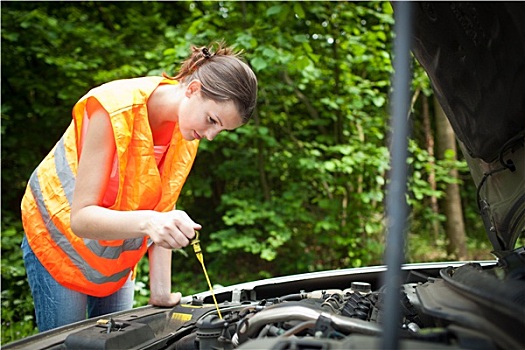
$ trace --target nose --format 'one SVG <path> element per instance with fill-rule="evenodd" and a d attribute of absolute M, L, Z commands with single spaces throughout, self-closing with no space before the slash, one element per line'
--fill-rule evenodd
<path fill-rule="evenodd" d="M 206 132 L 206 136 L 205 136 L 207 140 L 211 141 L 223 130 L 217 129 L 212 129 L 214 130 L 209 130 Z"/>

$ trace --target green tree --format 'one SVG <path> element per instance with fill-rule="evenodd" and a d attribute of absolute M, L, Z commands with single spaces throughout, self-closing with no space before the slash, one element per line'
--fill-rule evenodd
<path fill-rule="evenodd" d="M 2 8 L 2 170 L 2 343 L 35 332 L 32 316 L 32 302 L 19 247 L 23 236 L 20 218 L 20 203 L 28 178 L 35 167 L 56 142 L 71 120 L 71 109 L 76 100 L 91 87 L 113 79 L 146 74 L 151 67 L 156 67 L 167 42 L 164 38 L 169 23 L 162 14 L 175 21 L 185 15 L 186 6 L 166 6 L 156 3 L 145 3 L 65 2 L 58 6 L 52 2 L 3 2 Z"/>
<path fill-rule="evenodd" d="M 2 343 L 33 333 L 32 306 L 19 247 L 23 234 L 20 218 L 20 201 L 30 174 L 57 140 L 70 122 L 72 105 L 90 88 L 110 80 L 144 75 L 173 74 L 188 53 L 190 45 L 204 45 L 222 39 L 242 50 L 259 79 L 258 107 L 252 121 L 236 131 L 219 135 L 212 143 L 202 141 L 192 173 L 183 190 L 178 205 L 204 226 L 200 236 L 211 280 L 224 285 L 264 277 L 334 268 L 381 264 L 384 245 L 384 195 L 389 168 L 388 100 L 391 74 L 392 10 L 389 2 L 260 2 L 201 1 L 197 2 L 60 2 L 2 2 Z M 413 116 L 414 134 L 409 162 L 413 171 L 408 199 L 413 214 L 410 238 L 423 246 L 433 239 L 433 221 L 443 222 L 443 215 L 429 210 L 429 197 L 441 197 L 452 167 L 465 168 L 462 162 L 436 161 L 426 148 L 419 126 L 420 102 L 416 99 Z M 173 286 L 187 295 L 207 288 L 200 266 L 189 250 L 181 250 L 173 262 Z M 136 305 L 144 305 L 148 298 L 148 262 L 144 258 L 138 268 Z M 414 88 L 431 97 L 431 91 L 425 74 L 418 67 L 414 76 Z M 426 255 L 409 243 L 407 260 Z M 432 188 L 426 179 L 430 172 L 435 173 L 436 187 Z M 466 207 L 465 217 L 474 223 L 475 214 Z"/>

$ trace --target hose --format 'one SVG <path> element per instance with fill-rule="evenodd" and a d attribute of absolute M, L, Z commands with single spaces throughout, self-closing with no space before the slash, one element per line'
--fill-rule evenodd
<path fill-rule="evenodd" d="M 381 329 L 378 325 L 358 319 L 354 319 L 338 315 L 334 315 L 323 311 L 313 309 L 309 307 L 300 305 L 274 305 L 256 314 L 242 323 L 232 339 L 236 346 L 257 334 L 266 324 L 296 320 L 303 321 L 315 321 L 322 316 L 330 320 L 331 327 L 339 331 L 348 334 L 353 332 L 368 335 L 377 335 L 381 334 Z"/>

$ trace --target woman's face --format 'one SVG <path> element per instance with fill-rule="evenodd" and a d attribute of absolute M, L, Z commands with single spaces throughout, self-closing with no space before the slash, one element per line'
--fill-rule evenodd
<path fill-rule="evenodd" d="M 201 84 L 197 79 L 188 84 L 185 88 L 184 96 L 179 109 L 178 118 L 180 131 L 184 139 L 190 141 L 197 139 L 205 138 L 211 141 L 223 130 L 232 130 L 242 125 L 242 120 L 233 102 L 234 101 L 216 102 L 210 99 L 206 99 L 202 96 L 201 89 Z"/>

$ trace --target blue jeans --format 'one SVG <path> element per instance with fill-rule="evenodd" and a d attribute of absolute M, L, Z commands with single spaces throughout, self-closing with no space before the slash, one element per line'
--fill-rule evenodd
<path fill-rule="evenodd" d="M 37 326 L 40 332 L 48 330 L 89 318 L 104 315 L 109 313 L 131 309 L 133 305 L 134 291 L 134 281 L 130 277 L 120 290 L 106 297 L 96 297 L 87 295 L 67 288 L 58 283 L 48 272 L 35 255 L 28 243 L 25 234 L 21 246 L 23 253 L 23 258 L 30 287 L 34 302 Z"/>

